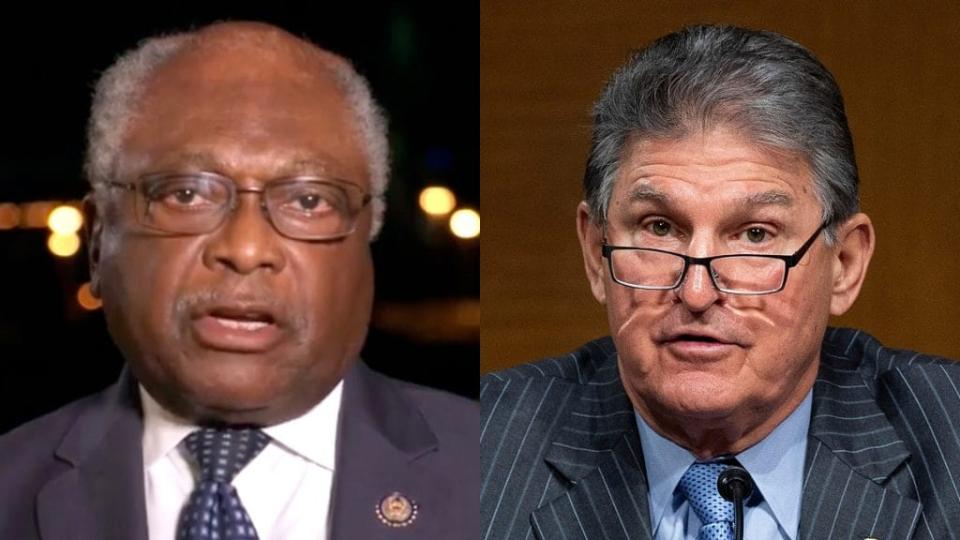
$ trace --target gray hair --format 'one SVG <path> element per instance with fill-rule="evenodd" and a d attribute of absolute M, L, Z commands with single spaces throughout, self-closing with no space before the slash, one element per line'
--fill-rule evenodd
<path fill-rule="evenodd" d="M 637 53 L 611 77 L 594 107 L 592 141 L 583 182 L 586 198 L 594 222 L 604 223 L 618 168 L 627 142 L 633 137 L 641 139 L 678 139 L 711 126 L 728 125 L 744 131 L 758 145 L 800 156 L 813 173 L 815 192 L 823 207 L 822 221 L 827 225 L 827 240 L 833 242 L 836 225 L 859 210 L 858 175 L 851 136 L 839 87 L 829 71 L 804 47 L 779 34 L 727 26 L 692 26 L 662 37 Z"/>
<path fill-rule="evenodd" d="M 97 195 L 102 197 L 104 182 L 112 179 L 122 151 L 122 144 L 128 128 L 137 115 L 139 102 L 146 90 L 145 86 L 152 74 L 197 37 L 196 32 L 186 32 L 146 39 L 119 57 L 101 76 L 95 86 L 87 134 L 87 150 L 84 168 L 86 176 Z M 387 119 L 382 109 L 373 98 L 368 82 L 344 58 L 322 51 L 335 60 L 325 63 L 353 113 L 366 157 L 373 194 L 373 218 L 371 230 L 371 239 L 375 238 L 382 225 L 385 203 L 384 195 L 389 179 L 389 151 Z"/>

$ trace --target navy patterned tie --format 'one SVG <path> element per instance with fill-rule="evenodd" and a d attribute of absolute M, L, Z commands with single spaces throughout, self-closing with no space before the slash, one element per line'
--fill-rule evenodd
<path fill-rule="evenodd" d="M 257 540 L 258 536 L 252 521 L 241 503 L 235 488 L 231 483 L 236 475 L 269 443 L 269 437 L 259 429 L 247 428 L 242 429 L 205 427 L 187 436 L 184 442 L 187 449 L 200 466 L 200 479 L 180 515 L 176 538 L 187 540 Z"/>
<path fill-rule="evenodd" d="M 733 503 L 726 500 L 720 495 L 717 489 L 717 481 L 720 475 L 728 466 L 721 463 L 693 463 L 684 474 L 679 483 L 679 488 L 702 524 L 696 540 L 731 540 L 735 537 L 733 531 L 734 511 Z"/>

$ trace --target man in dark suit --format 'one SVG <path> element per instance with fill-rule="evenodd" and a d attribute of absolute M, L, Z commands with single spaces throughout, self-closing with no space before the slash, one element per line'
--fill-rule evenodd
<path fill-rule="evenodd" d="M 637 53 L 613 75 L 595 106 L 592 145 L 584 179 L 585 197 L 578 210 L 578 232 L 588 279 L 595 298 L 606 306 L 611 334 L 570 354 L 487 375 L 481 382 L 481 538 L 486 539 L 733 539 L 738 525 L 750 539 L 954 538 L 960 528 L 960 368 L 948 360 L 885 348 L 863 332 L 827 328 L 828 316 L 843 314 L 857 297 L 873 251 L 875 234 L 869 218 L 858 210 L 857 170 L 840 92 L 830 73 L 803 47 L 780 35 L 728 27 L 698 26 L 667 35 Z M 750 476 L 743 518 L 717 488 L 743 469 Z"/>
<path fill-rule="evenodd" d="M 86 201 L 93 291 L 102 299 L 109 330 L 128 363 L 118 384 L 0 437 L 0 538 L 30 539 L 321 538 L 469 538 L 477 536 L 477 406 L 467 400 L 387 378 L 356 362 L 370 317 L 374 281 L 369 245 L 380 227 L 388 170 L 385 122 L 363 79 L 346 60 L 271 26 L 254 23 L 221 23 L 188 33 L 147 40 L 107 69 L 97 86 L 90 122 L 87 172 L 93 189 Z"/>

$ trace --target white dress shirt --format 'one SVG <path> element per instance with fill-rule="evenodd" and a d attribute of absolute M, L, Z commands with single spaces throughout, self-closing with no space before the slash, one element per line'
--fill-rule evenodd
<path fill-rule="evenodd" d="M 315 540 L 328 538 L 330 501 L 335 463 L 335 454 L 342 389 L 341 381 L 322 402 L 300 417 L 262 429 L 272 440 L 235 478 L 233 484 L 256 529 L 261 540 Z M 195 466 L 184 457 L 186 450 L 178 446 L 187 435 L 198 427 L 162 408 L 141 385 L 140 392 L 144 415 L 143 452 L 146 512 L 150 540 L 174 540 L 180 511 L 195 486 Z"/>

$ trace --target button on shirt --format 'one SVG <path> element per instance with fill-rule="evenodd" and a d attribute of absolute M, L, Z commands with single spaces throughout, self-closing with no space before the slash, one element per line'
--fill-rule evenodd
<path fill-rule="evenodd" d="M 805 455 L 812 403 L 812 389 L 798 407 L 765 438 L 750 448 L 734 456 L 750 474 L 763 499 L 758 505 L 745 507 L 744 524 L 744 538 L 795 540 L 798 532 Z M 696 540 L 701 523 L 676 487 L 684 473 L 697 459 L 692 453 L 656 433 L 637 413 L 636 415 L 649 489 L 649 509 L 655 540 Z"/>
<path fill-rule="evenodd" d="M 335 454 L 342 389 L 341 381 L 324 400 L 302 416 L 262 430 L 272 438 L 267 447 L 238 474 L 233 483 L 245 508 L 249 514 L 261 540 L 312 540 L 328 538 L 330 501 L 335 463 Z M 179 446 L 185 437 L 198 427 L 162 408 L 141 385 L 140 393 L 144 416 L 143 455 L 147 520 L 150 540 L 174 540 L 180 511 L 195 486 L 195 465 L 185 457 L 187 451 Z"/>

